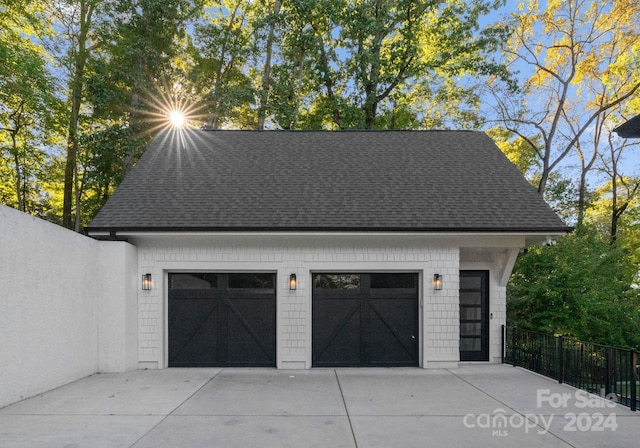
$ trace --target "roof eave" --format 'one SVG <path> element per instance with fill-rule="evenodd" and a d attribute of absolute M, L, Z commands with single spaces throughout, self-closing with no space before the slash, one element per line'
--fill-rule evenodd
<path fill-rule="evenodd" d="M 617 133 L 619 137 L 626 138 L 640 138 L 640 115 L 637 115 L 614 129 L 613 128 L 613 132 Z"/>
<path fill-rule="evenodd" d="M 569 226 L 551 227 L 504 227 L 500 228 L 486 227 L 461 227 L 457 228 L 449 227 L 438 228 L 434 227 L 417 228 L 397 227 L 197 227 L 178 226 L 174 227 L 88 227 L 84 229 L 89 236 L 99 239 L 115 239 L 132 236 L 150 234 L 158 235 L 163 234 L 185 234 L 189 235 L 198 234 L 509 234 L 532 235 L 559 236 L 572 232 L 574 228 Z"/>

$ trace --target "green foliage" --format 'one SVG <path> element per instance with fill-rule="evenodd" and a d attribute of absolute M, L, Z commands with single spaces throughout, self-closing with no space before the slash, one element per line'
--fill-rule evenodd
<path fill-rule="evenodd" d="M 532 145 L 530 141 L 526 140 L 501 126 L 497 126 L 486 130 L 487 134 L 493 139 L 501 150 L 514 165 L 516 165 L 522 174 L 531 179 L 534 171 L 541 166 L 537 158 L 536 147 Z"/>
<path fill-rule="evenodd" d="M 554 173 L 550 174 L 544 194 L 545 200 L 568 225 L 575 225 L 579 210 L 579 189 L 576 180 L 561 173 Z M 540 173 L 538 172 L 533 176 L 532 180 L 535 185 L 539 183 Z"/>
<path fill-rule="evenodd" d="M 131 128 L 123 124 L 113 124 L 82 136 L 81 143 L 86 152 L 83 158 L 83 164 L 85 168 L 83 174 L 83 204 L 84 222 L 88 222 L 101 208 L 123 178 L 122 161 L 126 155 L 136 151 L 137 144 L 131 135 Z"/>
<path fill-rule="evenodd" d="M 210 9 L 210 16 L 205 23 L 200 23 L 195 26 L 194 43 L 188 47 L 189 55 L 193 62 L 189 77 L 192 85 L 201 102 L 201 119 L 208 127 L 216 129 L 230 121 L 238 123 L 242 121 L 237 113 L 255 101 L 256 94 L 250 76 L 246 72 L 248 60 L 257 54 L 257 48 L 251 34 L 250 20 L 253 9 L 251 3 L 243 0 L 221 2 Z"/>
<path fill-rule="evenodd" d="M 34 214 L 40 214 L 42 196 L 41 185 L 43 174 L 47 168 L 47 159 L 43 146 L 49 143 L 55 122 L 54 114 L 58 109 L 58 100 L 55 96 L 55 82 L 47 67 L 47 58 L 43 51 L 30 36 L 44 29 L 44 24 L 38 19 L 39 8 L 26 3 L 15 1 L 6 6 L 0 15 L 0 172 L 3 182 L 0 191 L 0 202 Z"/>
<path fill-rule="evenodd" d="M 619 246 L 611 246 L 594 231 L 587 231 L 580 236 L 573 234 L 558 239 L 557 243 L 550 246 L 536 246 L 531 248 L 518 259 L 508 286 L 507 318 L 509 323 L 526 329 L 571 336 L 586 341 L 626 347 L 640 347 L 640 291 L 637 277 L 638 271 L 637 258 L 632 250 Z"/>

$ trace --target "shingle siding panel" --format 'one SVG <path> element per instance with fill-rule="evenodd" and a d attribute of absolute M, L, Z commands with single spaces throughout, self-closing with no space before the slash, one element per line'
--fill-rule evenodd
<path fill-rule="evenodd" d="M 137 164 L 90 225 L 89 229 L 109 228 L 114 229 L 265 229 L 444 230 L 476 229 L 505 230 L 565 229 L 563 223 L 484 133 L 465 131 L 352 131 L 328 132 L 258 131 L 166 131 L 157 137 Z"/>
<path fill-rule="evenodd" d="M 437 247 L 419 239 L 387 245 L 373 237 L 364 243 L 343 245 L 330 237 L 308 240 L 302 245 L 278 244 L 270 244 L 267 237 L 260 237 L 257 242 L 240 246 L 205 237 L 198 237 L 198 245 L 139 245 L 139 272 L 151 272 L 155 286 L 149 291 L 138 291 L 140 304 L 139 323 L 139 340 L 140 362 L 163 366 L 163 349 L 167 329 L 162 324 L 166 312 L 165 279 L 164 272 L 207 269 L 212 272 L 228 270 L 230 265 L 243 262 L 246 270 L 278 272 L 277 303 L 278 334 L 277 341 L 279 362 L 297 361 L 305 365 L 310 358 L 311 342 L 311 311 L 312 307 L 311 272 L 332 270 L 344 272 L 362 272 L 364 263 L 375 262 L 379 272 L 391 271 L 422 272 L 425 285 L 422 291 L 420 312 L 425 323 L 421 343 L 426 367 L 433 361 L 457 362 L 459 331 L 458 290 L 459 252 L 458 247 Z M 445 275 L 444 289 L 436 292 L 429 285 L 434 271 Z M 288 290 L 288 275 L 291 271 L 297 273 L 298 287 L 295 291 Z M 278 261 L 266 264 L 259 255 L 264 252 L 271 254 Z M 385 259 L 381 262 L 377 255 L 382 255 Z"/>

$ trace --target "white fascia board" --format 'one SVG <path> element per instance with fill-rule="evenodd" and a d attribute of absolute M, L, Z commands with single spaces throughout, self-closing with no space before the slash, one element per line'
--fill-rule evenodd
<path fill-rule="evenodd" d="M 456 237 L 503 236 L 530 237 L 536 237 L 543 238 L 560 236 L 565 234 L 560 232 L 499 232 L 495 231 L 489 232 L 402 232 L 391 231 L 387 232 L 382 231 L 378 232 L 324 232 L 314 231 L 310 232 L 272 231 L 243 232 L 197 231 L 192 232 L 184 231 L 168 232 L 170 231 L 116 231 L 117 237 L 167 237 L 171 236 L 175 237 L 204 236 L 231 236 L 235 237 L 242 236 L 395 236 L 417 236 L 445 238 Z M 110 236 L 111 232 L 91 232 L 89 236 Z"/>
<path fill-rule="evenodd" d="M 406 243 L 411 241 L 431 244 L 438 246 L 477 248 L 506 247 L 515 247 L 520 248 L 544 242 L 562 235 L 562 233 L 537 232 L 525 233 L 491 232 L 361 232 L 210 232 L 199 231 L 195 232 L 158 232 L 126 231 L 116 233 L 116 237 L 129 240 L 132 244 L 154 244 L 154 242 L 170 242 L 174 244 L 183 243 L 187 244 L 205 240 L 211 240 L 244 243 L 251 241 L 257 244 L 267 241 L 276 242 L 283 244 L 306 244 L 323 241 L 345 242 L 351 245 L 360 242 L 391 242 Z M 92 232 L 91 236 L 100 237 L 111 237 L 110 233 L 106 232 L 101 234 Z"/>

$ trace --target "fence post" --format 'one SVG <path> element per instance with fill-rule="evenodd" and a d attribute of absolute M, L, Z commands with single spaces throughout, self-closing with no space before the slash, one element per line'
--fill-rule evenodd
<path fill-rule="evenodd" d="M 630 401 L 631 399 L 630 408 L 633 412 L 637 410 L 637 386 L 638 382 L 637 377 L 638 353 L 634 350 L 630 350 L 631 356 L 630 394 Z"/>
<path fill-rule="evenodd" d="M 517 331 L 517 327 L 513 326 L 515 327 L 512 327 L 512 346 L 511 351 L 512 365 L 515 367 L 517 363 L 517 351 L 516 347 L 517 341 L 516 335 Z"/>
<path fill-rule="evenodd" d="M 609 395 L 612 391 L 613 380 L 612 377 L 612 365 L 611 367 L 612 362 L 611 358 L 612 356 L 610 348 L 606 348 L 605 367 L 606 371 L 605 390 L 605 396 Z"/>
<path fill-rule="evenodd" d="M 501 363 L 503 364 L 505 363 L 506 345 L 506 325 L 502 324 L 504 325 L 501 325 L 501 345 L 502 349 L 501 356 Z"/>
<path fill-rule="evenodd" d="M 558 375 L 558 381 L 561 385 L 564 381 L 564 358 L 563 353 L 564 355 L 563 345 L 564 337 L 559 335 L 557 347 L 558 369 L 559 370 Z"/>

